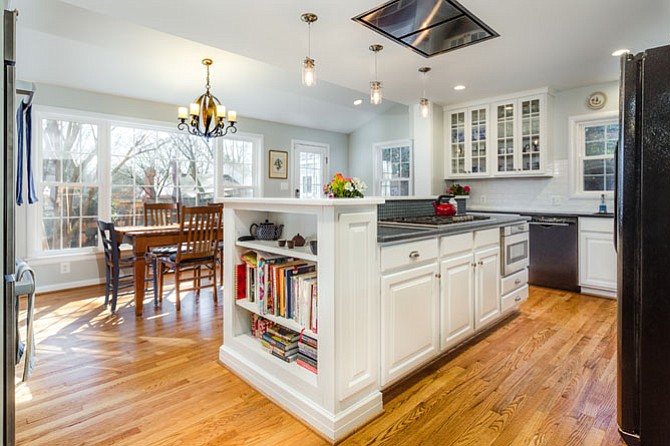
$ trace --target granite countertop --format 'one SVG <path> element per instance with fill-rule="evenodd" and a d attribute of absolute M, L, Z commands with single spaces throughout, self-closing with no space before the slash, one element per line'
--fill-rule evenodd
<path fill-rule="evenodd" d="M 491 218 L 486 220 L 479 220 L 461 223 L 454 223 L 438 228 L 388 226 L 383 224 L 378 224 L 378 233 L 377 240 L 379 244 L 389 244 L 414 240 L 430 238 L 446 235 L 451 235 L 468 232 L 476 230 L 487 229 L 528 221 L 528 217 L 510 214 L 489 214 Z M 478 215 L 488 215 L 483 213 L 478 213 Z"/>
<path fill-rule="evenodd" d="M 468 207 L 468 211 L 475 213 L 496 214 L 500 213 L 507 214 L 516 214 L 533 217 L 534 216 L 563 217 L 583 217 L 606 218 L 614 218 L 614 212 L 601 213 L 595 212 L 594 213 L 575 211 L 566 211 L 562 212 L 554 211 L 532 211 L 514 210 L 500 211 L 485 209 L 475 209 Z"/>

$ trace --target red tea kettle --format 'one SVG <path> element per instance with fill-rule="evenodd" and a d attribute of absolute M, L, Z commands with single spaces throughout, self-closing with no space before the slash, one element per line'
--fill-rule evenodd
<path fill-rule="evenodd" d="M 436 215 L 441 216 L 452 216 L 456 215 L 457 211 L 457 207 L 453 201 L 453 195 L 440 195 L 433 204 L 434 209 Z M 443 202 L 443 199 L 446 199 L 446 202 Z"/>

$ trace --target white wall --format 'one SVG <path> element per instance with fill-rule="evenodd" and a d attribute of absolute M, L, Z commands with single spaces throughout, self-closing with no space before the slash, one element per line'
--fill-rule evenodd
<path fill-rule="evenodd" d="M 468 209 L 521 211 L 582 212 L 598 212 L 599 199 L 574 198 L 570 194 L 570 184 L 569 159 L 571 155 L 568 120 L 570 116 L 585 115 L 607 111 L 616 111 L 618 107 L 618 81 L 556 92 L 553 103 L 553 116 L 549 123 L 551 127 L 551 143 L 549 161 L 554 176 L 547 178 L 517 178 L 465 180 L 457 182 L 471 186 L 471 196 L 468 203 Z M 596 91 L 604 91 L 608 99 L 605 107 L 597 112 L 590 110 L 586 105 L 587 96 Z M 613 210 L 613 194 L 606 194 L 609 210 Z M 558 204 L 552 202 L 556 196 Z M 482 195 L 487 202 L 482 203 Z"/>
<path fill-rule="evenodd" d="M 330 144 L 330 172 L 346 171 L 348 163 L 348 138 L 347 134 L 312 129 L 247 118 L 240 115 L 238 126 L 239 132 L 261 134 L 264 138 L 263 159 L 261 175 L 264 181 L 264 196 L 291 196 L 292 187 L 289 183 L 284 191 L 280 189 L 280 182 L 289 180 L 269 180 L 267 170 L 267 158 L 269 149 L 290 151 L 291 139 L 296 139 Z M 38 84 L 33 104 L 56 107 L 163 122 L 176 126 L 176 105 L 152 102 L 44 84 Z M 104 264 L 100 255 L 94 262 L 90 256 L 69 256 L 35 259 L 29 259 L 36 272 L 38 279 L 38 291 L 45 291 L 104 282 Z M 17 256 L 28 258 L 27 238 L 32 235 L 26 233 L 27 221 L 27 204 L 17 209 L 17 237 L 16 242 Z M 60 274 L 60 263 L 65 261 L 71 262 L 71 272 L 67 274 Z"/>
<path fill-rule="evenodd" d="M 382 115 L 375 118 L 350 134 L 348 142 L 348 168 L 341 173 L 345 175 L 359 177 L 368 185 L 368 193 L 372 193 L 374 176 L 374 159 L 373 144 L 375 143 L 405 139 L 410 139 L 409 108 L 398 104 Z"/>

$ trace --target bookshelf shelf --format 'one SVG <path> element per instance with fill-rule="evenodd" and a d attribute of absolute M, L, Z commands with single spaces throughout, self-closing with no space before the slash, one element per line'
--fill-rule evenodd
<path fill-rule="evenodd" d="M 303 329 L 305 335 L 318 340 L 318 334 L 313 332 L 299 324 L 294 320 L 272 315 L 268 314 L 262 314 L 259 310 L 259 306 L 257 302 L 249 302 L 244 299 L 236 299 L 236 305 L 260 316 L 266 319 L 290 329 L 300 333 Z"/>
<path fill-rule="evenodd" d="M 377 245 L 377 205 L 383 202 L 379 197 L 361 199 L 323 200 L 279 199 L 219 199 L 224 205 L 224 239 L 236 242 L 224 244 L 224 325 L 223 343 L 219 351 L 220 362 L 263 394 L 333 442 L 337 442 L 382 412 L 382 395 L 379 389 L 379 273 Z M 288 329 L 303 333 L 316 341 L 312 367 L 318 370 L 316 374 L 296 363 L 308 359 L 309 349 L 303 348 L 295 362 L 286 362 L 272 355 L 252 333 L 259 328 L 254 314 Z M 314 256 L 308 246 L 291 249 L 278 246 L 276 241 L 238 241 L 238 237 L 249 234 L 250 225 L 264 220 L 283 225 L 287 234 L 302 233 L 306 238 L 318 240 L 319 254 Z M 247 278 L 256 277 L 253 289 L 249 279 L 244 293 L 238 291 L 243 269 Z M 297 320 L 262 313 L 266 304 Z M 318 323 L 318 335 L 307 329 Z M 257 255 L 244 256 L 247 251 L 253 251 Z M 301 308 L 310 308 L 310 313 L 302 312 Z M 311 306 L 305 305 L 311 295 Z M 285 258 L 295 258 L 293 264 Z M 246 270 L 237 266 L 247 264 Z M 250 288 L 257 292 L 247 293 Z"/>
<path fill-rule="evenodd" d="M 302 247 L 297 247 L 290 249 L 278 246 L 276 241 L 264 241 L 257 240 L 253 241 L 237 241 L 236 246 L 258 251 L 263 251 L 269 253 L 316 262 L 318 259 L 317 255 L 312 254 L 309 247 L 306 245 Z"/>
<path fill-rule="evenodd" d="M 294 375 L 302 381 L 311 386 L 316 387 L 318 386 L 318 375 L 311 372 L 298 365 L 294 362 L 287 363 L 273 356 L 263 348 L 259 340 L 253 336 L 248 334 L 243 334 L 238 336 L 236 340 L 249 349 L 250 351 L 257 352 L 260 358 L 267 361 L 275 367 L 277 367 L 288 373 Z"/>

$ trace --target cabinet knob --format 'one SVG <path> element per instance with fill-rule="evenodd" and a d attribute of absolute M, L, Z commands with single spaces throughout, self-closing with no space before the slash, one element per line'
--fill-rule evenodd
<path fill-rule="evenodd" d="M 521 280 L 517 278 L 514 283 L 516 284 L 514 285 L 519 285 L 521 282 Z"/>
<path fill-rule="evenodd" d="M 420 253 L 417 251 L 413 251 L 411 252 L 410 252 L 409 256 L 411 259 L 415 259 L 419 257 L 420 257 Z"/>
<path fill-rule="evenodd" d="M 483 262 L 481 259 L 479 262 L 478 260 L 478 265 L 481 266 L 483 266 Z"/>
<path fill-rule="evenodd" d="M 471 265 L 473 268 L 477 266 L 477 264 L 473 262 L 472 264 L 471 262 Z"/>
<path fill-rule="evenodd" d="M 517 302 L 521 301 L 521 296 L 516 296 L 514 300 L 516 301 L 514 302 Z"/>
<path fill-rule="evenodd" d="M 440 273 L 436 273 L 435 276 L 435 277 L 439 279 L 441 278 L 441 274 Z"/>

